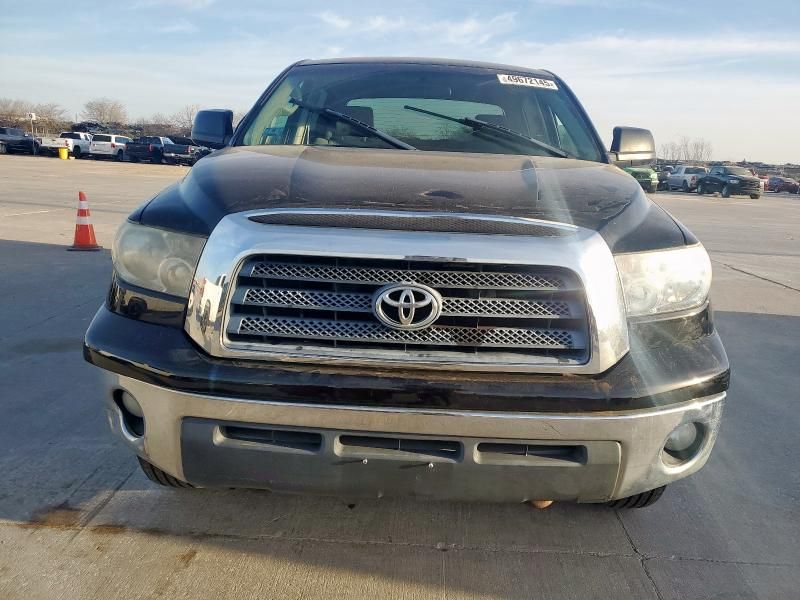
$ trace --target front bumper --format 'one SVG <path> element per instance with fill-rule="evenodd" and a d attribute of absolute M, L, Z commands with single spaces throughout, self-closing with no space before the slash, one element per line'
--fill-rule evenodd
<path fill-rule="evenodd" d="M 665 408 L 606 414 L 545 414 L 331 406 L 250 400 L 178 392 L 118 375 L 105 374 L 107 413 L 112 428 L 137 454 L 172 475 L 201 487 L 249 487 L 281 491 L 382 497 L 399 495 L 477 501 L 519 501 L 545 499 L 597 502 L 620 498 L 659 487 L 697 471 L 706 462 L 715 441 L 725 398 L 724 393 Z M 662 449 L 670 431 L 684 422 L 701 422 L 705 437 L 691 459 L 677 466 L 664 459 Z M 133 436 L 114 397 L 123 389 L 136 398 L 144 413 L 145 433 L 140 437 Z"/>
<path fill-rule="evenodd" d="M 104 370 L 106 406 L 112 429 L 140 456 L 176 477 L 202 487 L 245 487 L 342 495 L 412 495 L 445 499 L 500 501 L 547 499 L 597 502 L 624 497 L 658 487 L 695 472 L 706 462 L 716 437 L 728 382 L 728 363 L 716 333 L 697 328 L 697 317 L 647 336 L 634 327 L 632 351 L 610 370 L 600 376 L 423 372 L 386 372 L 212 358 L 196 348 L 182 330 L 118 315 L 102 307 L 86 335 L 86 359 Z M 705 436 L 691 459 L 678 466 L 662 457 L 663 444 L 674 427 L 689 421 L 701 423 Z M 145 421 L 144 436 L 136 437 L 126 425 L 118 401 L 120 389 L 131 393 L 141 405 Z"/>

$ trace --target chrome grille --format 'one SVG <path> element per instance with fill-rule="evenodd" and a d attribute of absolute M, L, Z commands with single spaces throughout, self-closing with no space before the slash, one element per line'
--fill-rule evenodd
<path fill-rule="evenodd" d="M 237 290 L 236 302 L 240 304 L 273 307 L 286 307 L 302 309 L 323 309 L 347 312 L 372 312 L 372 295 L 363 293 L 345 293 L 284 289 L 244 288 Z M 443 298 L 442 314 L 450 316 L 485 316 L 569 318 L 571 314 L 569 304 L 563 301 L 520 300 L 501 298 L 484 298 L 478 299 L 458 297 Z"/>
<path fill-rule="evenodd" d="M 565 287 L 564 281 L 560 277 L 536 275 L 525 273 L 482 272 L 434 270 L 412 270 L 384 268 L 365 268 L 318 265 L 289 264 L 277 262 L 264 262 L 258 261 L 249 266 L 249 275 L 273 279 L 362 284 L 383 284 L 401 282 L 425 284 L 435 288 L 441 287 L 495 289 L 530 289 L 557 290 Z"/>
<path fill-rule="evenodd" d="M 377 322 L 316 320 L 264 317 L 235 317 L 232 324 L 239 333 L 272 336 L 284 336 L 306 339 L 332 339 L 357 342 L 376 341 L 390 343 L 459 346 L 504 347 L 534 347 L 568 349 L 573 347 L 573 335 L 570 331 L 497 327 L 488 328 L 440 327 L 435 325 L 419 330 L 398 330 L 388 328 Z"/>
<path fill-rule="evenodd" d="M 378 214 L 360 210 L 351 210 L 344 212 L 327 212 L 320 210 L 314 210 L 307 212 L 278 212 L 250 217 L 251 221 L 271 225 L 334 228 L 342 228 L 426 232 L 448 232 L 452 233 L 550 237 L 568 236 L 574 234 L 574 227 L 562 224 L 544 222 L 521 218 L 511 218 L 499 219 L 494 216 L 471 215 L 466 219 L 464 215 L 420 214 L 395 214 L 384 211 Z"/>
<path fill-rule="evenodd" d="M 497 265 L 415 260 L 382 260 L 281 255 L 257 255 L 246 260 L 237 275 L 229 307 L 225 332 L 227 344 L 246 344 L 249 349 L 303 348 L 380 349 L 395 352 L 424 352 L 433 358 L 436 352 L 463 352 L 487 354 L 559 357 L 579 362 L 588 359 L 588 329 L 583 289 L 577 276 L 567 269 L 519 265 Z M 425 329 L 411 330 L 393 329 L 380 323 L 372 312 L 375 292 L 385 285 L 395 283 L 415 283 L 433 287 L 442 297 L 442 313 L 435 323 Z"/>

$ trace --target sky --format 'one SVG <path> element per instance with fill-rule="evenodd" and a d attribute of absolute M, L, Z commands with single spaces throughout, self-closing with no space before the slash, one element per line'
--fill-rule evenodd
<path fill-rule="evenodd" d="M 428 56 L 490 61 L 552 70 L 564 79 L 580 99 L 607 144 L 614 125 L 633 125 L 653 130 L 657 146 L 684 136 L 704 138 L 713 143 L 714 159 L 800 163 L 800 0 L 705 0 L 661 2 L 646 0 L 420 0 L 356 2 L 352 0 L 280 2 L 249 0 L 128 0 L 124 2 L 0 0 L 0 97 L 59 103 L 75 116 L 87 100 L 102 96 L 122 101 L 133 119 L 157 113 L 170 114 L 189 104 L 246 111 L 272 79 L 287 65 L 299 59 L 347 56 Z"/>

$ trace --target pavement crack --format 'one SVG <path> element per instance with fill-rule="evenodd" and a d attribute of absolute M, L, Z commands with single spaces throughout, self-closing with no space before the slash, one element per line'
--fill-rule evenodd
<path fill-rule="evenodd" d="M 647 566 L 648 557 L 639 550 L 623 521 L 620 515 L 619 510 L 615 510 L 614 513 L 633 551 L 637 557 L 644 573 L 651 585 L 655 593 L 658 600 L 664 600 L 663 596 L 650 571 Z"/>
<path fill-rule="evenodd" d="M 722 265 L 730 269 L 743 274 L 751 276 L 763 281 L 777 285 L 795 292 L 800 292 L 800 288 L 796 288 L 786 284 L 751 272 L 731 265 L 713 258 L 710 258 L 712 262 Z"/>
<path fill-rule="evenodd" d="M 134 474 L 137 470 L 137 468 L 133 467 L 128 475 L 123 479 L 94 507 L 81 519 L 77 529 L 69 539 L 67 543 L 71 543 L 76 537 L 88 527 L 91 522 L 102 509 L 105 508 L 110 501 L 116 494 L 128 481 Z"/>

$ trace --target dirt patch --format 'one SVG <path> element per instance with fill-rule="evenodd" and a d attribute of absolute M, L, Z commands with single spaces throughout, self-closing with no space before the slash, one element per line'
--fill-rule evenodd
<path fill-rule="evenodd" d="M 197 550 L 192 549 L 182 553 L 178 556 L 178 560 L 182 568 L 188 567 L 191 562 L 197 555 Z"/>
<path fill-rule="evenodd" d="M 69 506 L 67 502 L 62 503 L 54 506 L 43 507 L 34 511 L 28 523 L 24 523 L 20 526 L 27 528 L 72 528 L 81 526 L 81 517 L 84 513 L 79 509 Z"/>

